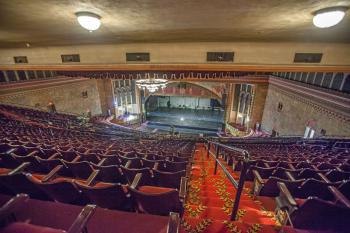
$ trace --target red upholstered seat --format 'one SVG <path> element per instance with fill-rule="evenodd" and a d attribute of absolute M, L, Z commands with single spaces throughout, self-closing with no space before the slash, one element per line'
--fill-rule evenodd
<path fill-rule="evenodd" d="M 25 223 L 17 222 L 9 225 L 3 229 L 0 229 L 0 233 L 64 233 L 67 231 L 46 227 L 33 225 Z"/>
<path fill-rule="evenodd" d="M 6 174 L 10 172 L 12 170 L 10 169 L 4 168 L 0 168 L 0 174 Z"/>
<path fill-rule="evenodd" d="M 160 187 L 152 186 L 141 186 L 137 189 L 141 192 L 152 194 L 160 194 L 169 192 L 175 190 L 171 188 Z"/>
<path fill-rule="evenodd" d="M 92 187 L 105 188 L 106 188 L 114 186 L 114 184 L 112 183 L 102 182 L 98 182 Z M 126 185 L 121 185 L 124 192 L 127 193 L 127 189 Z M 79 183 L 84 184 L 85 181 L 79 181 Z"/>
<path fill-rule="evenodd" d="M 37 182 L 41 182 L 41 181 L 45 176 L 46 175 L 36 174 L 32 174 L 31 178 L 36 180 Z"/>
<path fill-rule="evenodd" d="M 54 178 L 54 179 L 50 181 L 53 182 L 60 182 L 65 181 L 69 182 L 78 181 L 83 183 L 86 181 L 78 179 L 74 179 L 67 177 L 56 177 L 58 178 Z"/>
<path fill-rule="evenodd" d="M 306 201 L 308 199 L 302 199 L 296 198 L 295 200 L 298 206 L 302 206 Z"/>

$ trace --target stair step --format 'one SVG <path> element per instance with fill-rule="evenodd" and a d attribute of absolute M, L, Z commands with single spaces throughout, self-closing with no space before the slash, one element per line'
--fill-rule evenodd
<path fill-rule="evenodd" d="M 218 220 L 228 220 L 230 215 L 228 214 L 230 213 L 225 213 L 223 208 L 221 207 L 217 207 L 209 206 L 211 207 L 205 206 L 201 206 L 203 207 L 196 205 L 187 205 L 190 206 L 186 208 L 184 216 L 194 217 L 202 219 L 213 218 L 214 215 L 215 217 L 215 219 Z"/>
<path fill-rule="evenodd" d="M 232 202 L 236 195 L 236 189 L 224 175 L 223 171 L 219 166 L 214 176 L 214 161 L 211 156 L 208 160 L 205 148 L 199 148 L 197 143 L 197 148 L 193 162 L 189 186 L 189 192 L 187 198 L 184 214 L 182 228 L 180 232 L 202 232 L 207 233 L 250 232 L 275 232 L 275 225 L 274 214 L 275 202 L 273 198 L 259 198 L 255 200 L 248 196 L 245 189 L 242 194 L 239 206 L 238 221 L 230 221 L 230 217 L 232 210 Z M 240 173 L 234 172 L 230 166 L 225 166 L 231 175 L 238 181 Z M 245 187 L 251 189 L 253 182 L 245 182 Z M 228 199 L 224 200 L 220 198 L 228 194 Z M 221 159 L 223 164 L 227 163 Z"/>
<path fill-rule="evenodd" d="M 248 232 L 252 232 L 267 233 L 276 232 L 275 226 L 271 225 L 259 224 L 255 225 L 255 223 L 251 224 L 243 222 L 235 221 L 224 220 L 210 219 L 201 219 L 188 217 L 186 219 L 186 223 L 182 223 L 181 230 L 180 232 L 189 232 L 192 230 L 197 230 L 197 232 L 206 233 L 217 233 Z M 259 229 L 255 231 L 254 229 Z"/>

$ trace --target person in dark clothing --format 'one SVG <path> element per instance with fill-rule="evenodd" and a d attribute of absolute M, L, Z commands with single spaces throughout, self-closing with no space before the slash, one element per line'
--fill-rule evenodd
<path fill-rule="evenodd" d="M 167 108 L 170 109 L 171 105 L 170 100 L 168 100 L 167 103 Z"/>

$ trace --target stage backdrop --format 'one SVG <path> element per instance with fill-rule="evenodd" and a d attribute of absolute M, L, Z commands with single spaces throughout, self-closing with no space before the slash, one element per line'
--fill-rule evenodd
<path fill-rule="evenodd" d="M 158 106 L 161 107 L 168 107 L 168 101 L 170 101 L 170 107 L 172 108 L 176 108 L 186 106 L 186 108 L 194 109 L 198 108 L 201 109 L 205 108 L 206 109 L 212 106 L 209 104 L 211 103 L 210 98 L 187 97 L 164 96 L 164 97 L 159 96 L 158 99 Z"/>

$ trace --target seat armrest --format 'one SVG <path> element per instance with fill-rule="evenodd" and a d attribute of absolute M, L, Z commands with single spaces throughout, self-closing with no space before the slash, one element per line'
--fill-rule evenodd
<path fill-rule="evenodd" d="M 169 217 L 169 219 L 166 233 L 178 233 L 180 229 L 180 217 L 178 213 L 170 212 Z"/>
<path fill-rule="evenodd" d="M 333 186 L 328 186 L 328 188 L 332 193 L 336 199 L 337 200 L 338 200 L 348 208 L 350 208 L 350 202 L 338 189 Z"/>
<path fill-rule="evenodd" d="M 81 156 L 79 155 L 77 156 L 71 161 L 72 163 L 77 162 L 80 160 Z"/>
<path fill-rule="evenodd" d="M 179 196 L 180 200 L 184 203 L 184 202 L 186 198 L 187 190 L 187 186 L 188 178 L 186 177 L 181 177 L 180 188 L 179 192 Z"/>
<path fill-rule="evenodd" d="M 292 181 L 295 181 L 295 179 L 292 174 L 288 171 L 285 171 L 285 173 L 287 177 L 288 178 Z"/>
<path fill-rule="evenodd" d="M 135 176 L 133 181 L 130 187 L 130 188 L 135 189 L 137 189 L 138 185 L 139 185 L 142 178 L 142 173 L 137 173 Z"/>
<path fill-rule="evenodd" d="M 129 168 L 131 164 L 131 161 L 129 159 L 128 161 L 125 165 L 126 168 Z"/>
<path fill-rule="evenodd" d="M 33 151 L 31 152 L 27 155 L 25 156 L 33 156 L 33 157 L 39 152 L 37 151 Z"/>
<path fill-rule="evenodd" d="M 26 194 L 19 194 L 12 198 L 0 208 L 0 220 L 2 220 L 10 216 L 18 208 L 25 202 L 29 199 L 29 196 Z"/>
<path fill-rule="evenodd" d="M 42 182 L 46 182 L 54 178 L 63 167 L 63 165 L 58 165 L 52 170 L 51 171 L 51 172 L 46 175 L 42 180 Z"/>
<path fill-rule="evenodd" d="M 83 208 L 83 209 L 73 223 L 67 232 L 68 233 L 79 233 L 83 232 L 83 231 L 87 224 L 89 220 L 92 216 L 94 213 L 96 209 L 96 205 L 88 205 Z M 88 232 L 86 231 L 84 231 L 84 232 Z"/>
<path fill-rule="evenodd" d="M 290 169 L 295 170 L 295 168 L 290 162 L 288 165 Z"/>
<path fill-rule="evenodd" d="M 277 183 L 279 190 L 280 188 L 280 197 L 284 199 L 283 200 L 287 201 L 287 202 L 290 206 L 297 207 L 297 204 L 294 198 L 293 197 L 285 184 L 281 182 L 279 182 Z"/>
<path fill-rule="evenodd" d="M 104 159 L 101 159 L 99 163 L 98 162 L 97 166 L 102 166 L 103 164 L 106 160 L 106 158 L 102 158 Z"/>
<path fill-rule="evenodd" d="M 317 174 L 324 182 L 328 183 L 332 183 L 325 175 L 321 173 L 317 173 Z"/>
<path fill-rule="evenodd" d="M 252 190 L 253 195 L 255 196 L 259 195 L 261 189 L 264 185 L 265 183 L 263 179 L 261 177 L 258 171 L 257 170 L 253 170 L 252 172 L 255 178 L 254 179 Z"/>
<path fill-rule="evenodd" d="M 264 184 L 264 182 L 259 173 L 257 170 L 253 170 L 252 172 L 255 177 L 260 184 Z"/>
<path fill-rule="evenodd" d="M 13 148 L 8 150 L 5 152 L 5 154 L 9 154 L 8 155 L 14 152 L 17 148 Z"/>
<path fill-rule="evenodd" d="M 57 158 L 55 157 L 59 157 L 59 153 L 54 153 L 53 155 L 48 158 L 48 160 L 51 160 Z"/>
<path fill-rule="evenodd" d="M 9 171 L 8 175 L 13 175 L 17 173 L 23 172 L 30 164 L 30 162 L 25 162 L 23 163 L 14 169 L 10 172 Z"/>
<path fill-rule="evenodd" d="M 154 165 L 153 170 L 158 170 L 159 164 L 159 162 L 156 162 Z"/>
<path fill-rule="evenodd" d="M 186 177 L 189 178 L 191 173 L 191 167 L 192 167 L 190 164 L 186 166 Z"/>
<path fill-rule="evenodd" d="M 94 170 L 90 175 L 86 181 L 86 185 L 90 186 L 94 185 L 96 181 L 96 177 L 97 177 L 100 171 L 101 170 Z"/>

